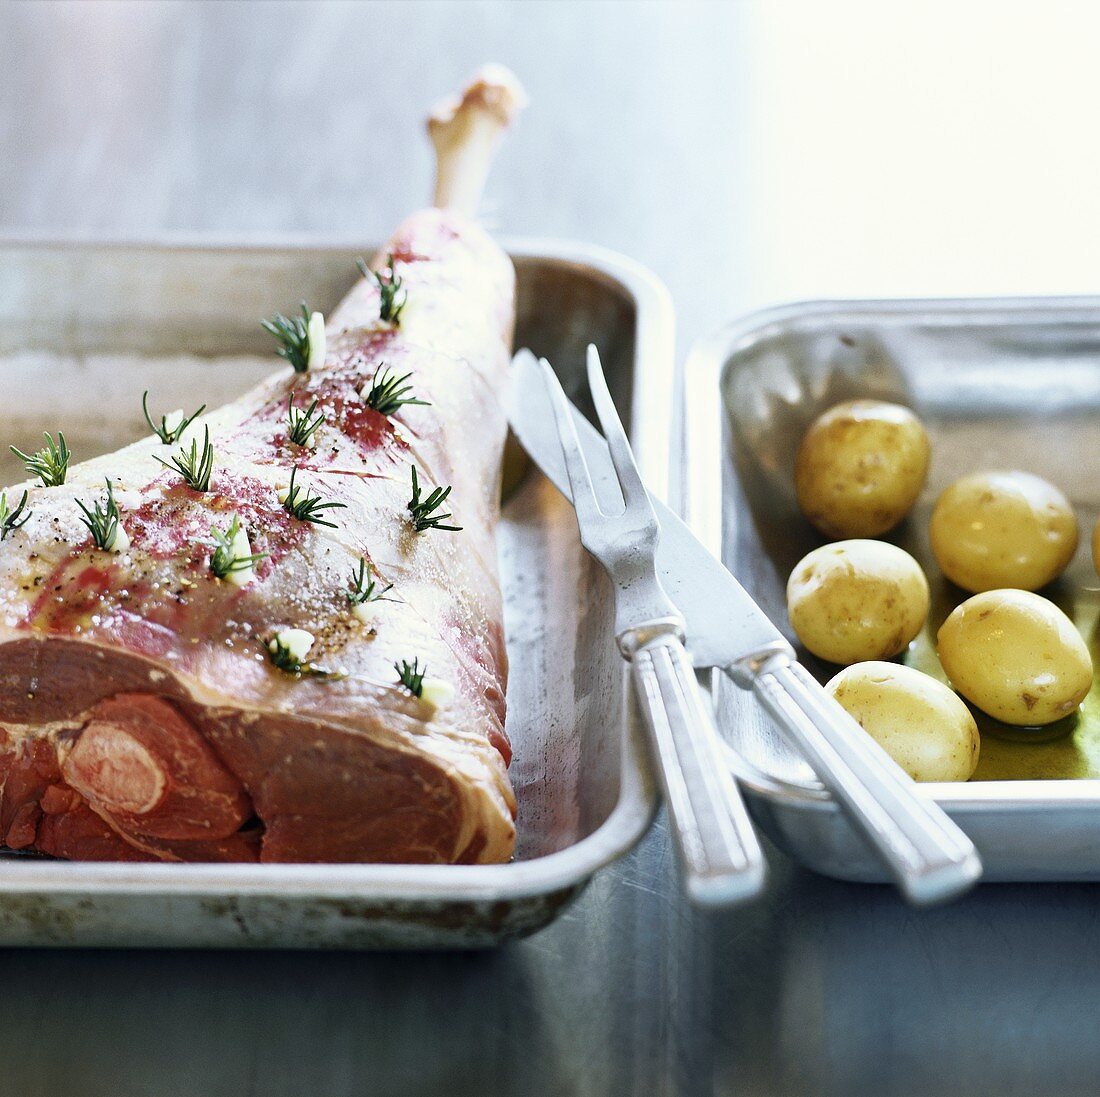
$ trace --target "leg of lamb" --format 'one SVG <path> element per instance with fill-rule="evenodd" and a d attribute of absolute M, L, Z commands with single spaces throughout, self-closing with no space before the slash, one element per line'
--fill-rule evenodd
<path fill-rule="evenodd" d="M 74 466 L 53 486 L 57 468 L 5 491 L 0 507 L 0 845 L 84 860 L 498 862 L 512 856 L 515 803 L 506 772 L 511 752 L 503 730 L 506 663 L 495 547 L 500 459 L 506 428 L 502 404 L 514 313 L 514 273 L 509 259 L 471 218 L 493 145 L 522 95 L 510 74 L 491 68 L 429 122 L 440 160 L 436 207 L 408 218 L 329 318 L 280 318 L 273 327 L 292 366 L 229 406 L 186 423 L 178 414 L 151 420 L 159 433 L 109 455 Z"/>

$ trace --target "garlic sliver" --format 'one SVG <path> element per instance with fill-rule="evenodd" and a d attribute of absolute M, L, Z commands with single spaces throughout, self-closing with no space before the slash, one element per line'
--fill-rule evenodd
<path fill-rule="evenodd" d="M 311 314 L 308 324 L 308 332 L 309 354 L 307 364 L 307 369 L 311 370 L 323 367 L 326 351 L 326 339 L 324 317 L 322 313 L 316 311 Z"/>

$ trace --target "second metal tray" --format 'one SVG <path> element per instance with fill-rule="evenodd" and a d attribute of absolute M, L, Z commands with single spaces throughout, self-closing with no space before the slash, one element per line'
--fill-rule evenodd
<path fill-rule="evenodd" d="M 797 560 L 822 540 L 799 513 L 793 491 L 793 460 L 803 432 L 814 417 L 841 400 L 863 397 L 894 399 L 914 407 L 930 431 L 933 453 L 930 480 L 913 514 L 890 538 L 918 557 L 932 585 L 933 607 L 928 626 L 905 660 L 943 679 L 934 650 L 934 631 L 963 596 L 939 574 L 927 542 L 927 521 L 937 494 L 958 475 L 983 468 L 1023 468 L 1053 481 L 1070 497 L 1081 525 L 1081 546 L 1066 576 L 1044 591 L 1074 618 L 1097 658 L 1098 581 L 1089 555 L 1089 538 L 1100 508 L 1095 441 L 1100 412 L 1100 300 L 1019 299 L 1008 300 L 812 303 L 772 310 L 734 324 L 694 348 L 687 370 L 687 498 L 692 525 L 793 641 L 785 609 L 785 582 Z M 980 766 L 972 781 L 924 786 L 976 842 L 989 880 L 1100 880 L 1100 681 L 1076 719 L 1037 733 L 983 724 Z M 749 697 L 723 678 L 716 697 L 722 726 L 735 750 L 730 755 L 757 819 L 778 844 L 816 871 L 851 880 L 885 880 L 878 864 L 807 766 L 781 740 Z M 824 681 L 835 669 L 806 657 L 806 663 Z"/>
<path fill-rule="evenodd" d="M 508 728 L 515 754 L 511 772 L 518 799 L 518 847 L 513 864 L 480 866 L 332 865 L 79 864 L 0 854 L 0 944 L 146 946 L 333 947 L 482 947 L 531 932 L 552 921 L 597 869 L 632 848 L 653 818 L 655 795 L 614 635 L 609 585 L 580 548 L 574 512 L 542 476 L 532 470 L 506 504 L 499 539 L 510 667 Z M 0 386 L 7 442 L 33 446 L 43 430 L 63 429 L 79 460 L 143 435 L 140 392 L 148 387 L 154 407 L 224 403 L 276 365 L 258 319 L 278 309 L 289 313 L 301 297 L 327 311 L 354 278 L 354 257 L 373 250 L 363 246 L 98 245 L 9 241 L 0 245 Z M 645 269 L 610 253 L 580 245 L 513 243 L 518 278 L 517 342 L 553 360 L 568 388 L 580 382 L 586 343 L 599 343 L 617 401 L 625 413 L 649 483 L 661 491 L 666 480 L 673 357 L 671 308 L 666 291 Z M 23 478 L 3 445 L 0 485 Z"/>

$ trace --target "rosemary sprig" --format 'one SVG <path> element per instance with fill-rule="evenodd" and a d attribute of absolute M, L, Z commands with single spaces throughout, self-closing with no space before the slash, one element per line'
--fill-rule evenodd
<path fill-rule="evenodd" d="M 412 385 L 405 384 L 411 376 L 411 372 L 396 378 L 387 366 L 380 365 L 373 376 L 370 387 L 363 395 L 364 403 L 384 416 L 391 416 L 406 404 L 430 406 L 430 402 L 405 395 L 412 392 Z"/>
<path fill-rule="evenodd" d="M 142 401 L 144 416 L 151 429 L 161 440 L 162 444 L 173 444 L 181 438 L 188 427 L 206 408 L 205 404 L 201 406 L 188 417 L 182 417 L 177 424 L 169 427 L 168 416 L 161 416 L 159 424 L 154 421 L 148 409 L 147 400 L 149 393 L 144 391 Z"/>
<path fill-rule="evenodd" d="M 329 679 L 346 677 L 346 673 L 325 668 L 314 663 L 301 660 L 277 633 L 266 646 L 270 660 L 275 667 L 283 672 L 296 677 L 310 676 Z"/>
<path fill-rule="evenodd" d="M 13 510 L 9 510 L 6 493 L 0 493 L 0 541 L 6 540 L 7 535 L 22 527 L 29 519 L 33 512 L 25 508 L 28 498 L 28 492 L 24 490 L 20 502 Z"/>
<path fill-rule="evenodd" d="M 295 372 L 302 373 L 308 370 L 311 356 L 310 313 L 304 301 L 300 303 L 301 317 L 286 317 L 278 313 L 272 319 L 261 321 L 261 326 L 273 336 L 280 345 L 276 353 L 290 364 Z"/>
<path fill-rule="evenodd" d="M 357 259 L 357 266 L 364 277 L 369 279 L 373 277 L 377 282 L 380 292 L 380 320 L 390 322 L 396 325 L 400 323 L 400 315 L 407 302 L 407 292 L 404 288 L 402 278 L 395 272 L 394 257 L 390 252 L 386 268 L 381 272 L 371 270 L 362 258 Z"/>
<path fill-rule="evenodd" d="M 377 573 L 364 557 L 359 560 L 358 570 L 352 570 L 352 577 L 347 596 L 350 605 L 360 605 L 379 600 L 393 587 L 392 583 L 379 590 L 375 577 Z"/>
<path fill-rule="evenodd" d="M 418 658 L 414 658 L 411 664 L 406 660 L 393 664 L 399 678 L 400 684 L 406 688 L 413 696 L 420 698 L 423 692 L 423 683 L 428 667 L 420 668 Z"/>
<path fill-rule="evenodd" d="M 28 472 L 39 477 L 45 487 L 59 486 L 65 483 L 71 455 L 63 435 L 59 430 L 56 443 L 48 432 L 44 432 L 46 447 L 32 454 L 27 454 L 14 446 L 10 446 L 10 451 L 23 462 Z"/>
<path fill-rule="evenodd" d="M 214 549 L 210 561 L 210 569 L 217 578 L 225 579 L 232 573 L 244 571 L 252 568 L 254 564 L 267 557 L 268 553 L 237 554 L 235 543 L 241 529 L 239 516 L 234 514 L 228 530 L 224 532 L 211 525 L 211 530 L 214 540 Z"/>
<path fill-rule="evenodd" d="M 288 426 L 288 436 L 290 441 L 303 447 L 311 445 L 310 439 L 312 435 L 326 420 L 322 411 L 313 416 L 317 405 L 316 398 L 311 402 L 308 408 L 304 411 L 293 406 L 293 393 L 288 398 L 287 420 Z"/>
<path fill-rule="evenodd" d="M 415 530 L 419 533 L 431 529 L 457 532 L 464 528 L 443 523 L 453 516 L 450 512 L 434 514 L 445 502 L 451 491 L 451 485 L 444 488 L 436 487 L 425 499 L 421 500 L 421 492 L 415 464 L 411 467 L 412 497 L 407 505 Z"/>
<path fill-rule="evenodd" d="M 209 430 L 207 426 L 204 430 L 204 443 L 200 454 L 196 438 L 192 440 L 190 449 L 181 448 L 171 461 L 167 461 L 155 455 L 155 459 L 166 468 L 178 472 L 189 487 L 198 492 L 209 492 L 214 460 L 214 448 L 210 441 Z"/>
<path fill-rule="evenodd" d="M 305 494 L 303 488 L 295 484 L 297 466 L 292 469 L 289 487 L 283 503 L 284 507 L 291 516 L 299 520 L 338 529 L 337 524 L 319 517 L 320 512 L 327 509 L 346 508 L 346 504 L 335 502 L 321 502 L 321 497 Z"/>
<path fill-rule="evenodd" d="M 87 526 L 97 548 L 110 551 L 115 543 L 120 521 L 120 515 L 110 480 L 106 478 L 107 497 L 103 505 L 97 500 L 94 505 L 94 509 L 89 509 L 85 503 L 78 499 L 76 503 L 83 513 L 80 521 Z"/>

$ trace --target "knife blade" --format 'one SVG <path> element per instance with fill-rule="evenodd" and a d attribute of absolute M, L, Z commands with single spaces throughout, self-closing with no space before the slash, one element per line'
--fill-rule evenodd
<path fill-rule="evenodd" d="M 724 565 L 709 552 L 677 514 L 655 497 L 652 501 L 661 527 L 655 562 L 661 583 L 686 620 L 689 652 L 696 668 L 726 668 L 745 656 L 774 644 L 787 644 L 783 636 Z M 530 457 L 564 496 L 572 501 L 552 404 L 543 381 L 537 359 L 529 350 L 521 350 L 514 356 L 509 397 L 509 419 L 514 433 Z M 618 483 L 606 441 L 575 407 L 571 407 L 586 460 L 600 498 L 616 497 Z"/>

